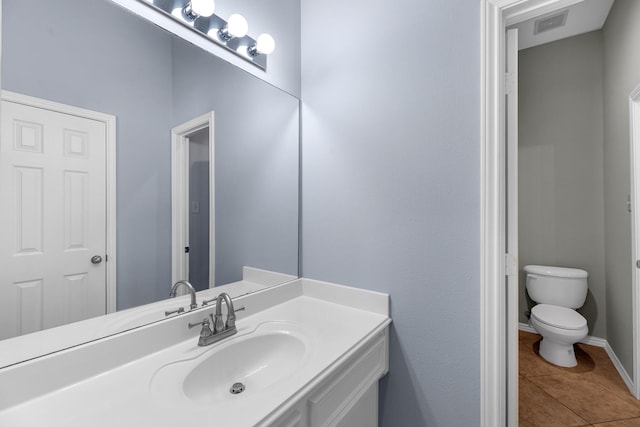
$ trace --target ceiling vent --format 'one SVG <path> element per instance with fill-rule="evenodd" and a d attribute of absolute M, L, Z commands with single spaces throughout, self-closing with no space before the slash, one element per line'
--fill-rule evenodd
<path fill-rule="evenodd" d="M 534 27 L 534 35 L 557 28 L 564 26 L 566 23 L 569 11 L 570 10 L 565 10 L 556 14 L 535 20 Z"/>

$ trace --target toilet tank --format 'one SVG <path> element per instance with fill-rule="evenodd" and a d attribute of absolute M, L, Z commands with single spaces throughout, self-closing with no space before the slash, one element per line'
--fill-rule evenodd
<path fill-rule="evenodd" d="M 580 308 L 584 304 L 587 294 L 588 287 L 587 284 L 588 273 L 580 269 L 548 266 L 532 265 L 528 265 L 523 268 L 526 274 L 526 289 L 531 299 L 537 303 L 549 304 L 574 309 Z"/>

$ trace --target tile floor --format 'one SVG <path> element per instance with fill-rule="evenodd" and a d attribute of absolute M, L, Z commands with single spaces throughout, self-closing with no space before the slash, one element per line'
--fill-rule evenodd
<path fill-rule="evenodd" d="M 576 347 L 577 366 L 573 368 L 563 368 L 550 364 L 540 357 L 538 352 L 541 335 L 519 331 L 519 427 L 587 426 L 610 427 L 623 427 L 640 426 L 640 402 L 633 397 L 603 348 L 580 344 Z"/>

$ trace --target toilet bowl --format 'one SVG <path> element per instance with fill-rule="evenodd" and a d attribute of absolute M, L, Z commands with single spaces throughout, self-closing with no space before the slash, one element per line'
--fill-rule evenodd
<path fill-rule="evenodd" d="M 545 266 L 529 265 L 524 268 L 526 275 L 526 290 L 533 301 L 539 303 L 531 309 L 530 324 L 543 338 L 540 344 L 540 355 L 549 362 L 556 365 L 566 367 L 576 367 L 577 362 L 573 345 L 586 337 L 588 333 L 587 320 L 575 310 L 583 305 L 587 294 L 587 272 L 579 269 Z"/>
<path fill-rule="evenodd" d="M 573 367 L 577 365 L 577 362 L 573 345 L 586 337 L 588 333 L 588 326 L 585 318 L 575 311 L 571 309 L 563 307 L 545 304 L 537 304 L 531 311 L 530 324 L 543 338 L 540 344 L 539 352 L 544 359 L 553 364 L 564 367 Z"/>

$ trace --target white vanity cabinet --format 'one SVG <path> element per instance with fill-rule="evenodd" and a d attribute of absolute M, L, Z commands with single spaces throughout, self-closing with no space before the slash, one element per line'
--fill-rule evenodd
<path fill-rule="evenodd" d="M 388 327 L 371 338 L 363 347 L 350 357 L 296 403 L 294 407 L 274 423 L 266 424 L 275 427 L 374 427 L 378 425 L 378 381 L 388 370 Z"/>

